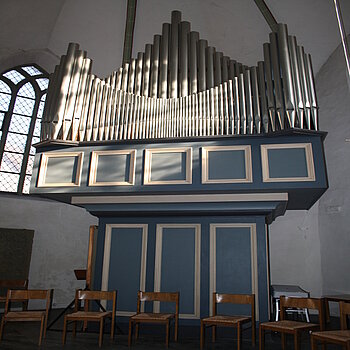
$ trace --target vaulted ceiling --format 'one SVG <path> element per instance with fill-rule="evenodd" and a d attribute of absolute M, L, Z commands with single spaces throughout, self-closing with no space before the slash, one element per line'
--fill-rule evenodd
<path fill-rule="evenodd" d="M 0 23 L 0 61 L 14 53 L 42 49 L 48 49 L 58 56 L 64 54 L 69 42 L 78 42 L 94 61 L 94 73 L 105 76 L 120 66 L 123 46 L 126 9 L 126 0 L 15 0 L 2 0 L 0 4 L 2 19 Z M 152 42 L 154 34 L 160 33 L 162 22 L 170 22 L 170 12 L 175 9 L 182 11 L 183 20 L 191 22 L 191 29 L 199 32 L 201 38 L 209 40 L 209 44 L 231 57 L 251 66 L 262 59 L 262 44 L 267 41 L 270 29 L 253 0 L 138 0 L 134 38 L 134 55 L 143 50 L 146 43 Z M 290 34 L 296 35 L 298 41 L 312 55 L 315 74 L 319 70 L 333 51 L 341 43 L 332 0 L 265 0 L 277 21 L 287 24 Z M 347 33 L 350 33 L 350 0 L 340 0 L 341 7 Z"/>

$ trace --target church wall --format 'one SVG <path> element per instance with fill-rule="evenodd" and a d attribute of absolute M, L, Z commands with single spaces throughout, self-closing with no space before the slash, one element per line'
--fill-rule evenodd
<path fill-rule="evenodd" d="M 350 292 L 350 281 L 349 277 L 350 263 L 349 255 L 350 239 L 350 227 L 349 223 L 350 213 L 350 123 L 350 81 L 347 82 L 346 69 L 344 54 L 340 45 L 329 58 L 319 72 L 316 79 L 321 117 L 320 122 L 322 129 L 327 130 L 328 135 L 325 141 L 325 150 L 330 188 L 319 201 L 319 231 L 321 246 L 321 255 L 323 283 L 323 294 L 345 294 Z M 336 303 L 332 307 L 337 308 Z"/>
<path fill-rule="evenodd" d="M 83 209 L 44 199 L 35 199 L 2 194 L 0 198 L 0 225 L 4 228 L 11 228 L 35 230 L 32 249 L 32 255 L 29 274 L 29 288 L 38 289 L 54 288 L 53 308 L 58 308 L 67 306 L 73 298 L 75 289 L 84 287 L 84 283 L 75 279 L 73 269 L 86 269 L 89 235 L 89 226 L 97 224 L 97 220 Z"/>

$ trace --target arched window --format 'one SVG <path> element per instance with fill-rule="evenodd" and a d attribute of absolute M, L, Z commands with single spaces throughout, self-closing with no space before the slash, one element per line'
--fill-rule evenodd
<path fill-rule="evenodd" d="M 44 108 L 47 89 L 49 81 L 48 77 L 48 73 L 38 66 L 33 64 L 14 68 L 0 75 L 0 191 L 23 193 L 28 193 L 32 171 L 35 153 L 35 149 L 32 145 L 40 141 L 41 120 Z"/>

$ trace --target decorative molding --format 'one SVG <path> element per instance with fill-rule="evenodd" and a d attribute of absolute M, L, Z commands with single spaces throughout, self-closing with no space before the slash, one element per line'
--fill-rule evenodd
<path fill-rule="evenodd" d="M 248 193 L 244 194 L 200 194 L 178 195 L 147 195 L 135 196 L 136 195 L 123 196 L 72 196 L 71 204 L 82 204 L 131 204 L 148 203 L 152 204 L 159 203 L 202 203 L 209 202 L 207 203 L 217 202 L 252 202 L 275 201 L 288 201 L 288 193 Z"/>
<path fill-rule="evenodd" d="M 192 184 L 192 148 L 186 147 L 179 148 L 175 148 L 155 149 L 145 149 L 145 158 L 144 179 L 144 185 L 156 185 L 179 184 Z M 184 180 L 151 180 L 152 166 L 152 158 L 153 154 L 159 154 L 162 153 L 186 153 L 186 176 Z"/>
<path fill-rule="evenodd" d="M 225 183 L 251 183 L 253 180 L 252 170 L 252 166 L 251 145 L 242 145 L 238 146 L 214 146 L 202 147 L 202 184 Z M 246 174 L 245 178 L 209 179 L 209 153 L 215 151 L 244 151 L 245 169 L 245 174 Z"/>
<path fill-rule="evenodd" d="M 263 182 L 298 182 L 315 181 L 315 171 L 313 158 L 312 145 L 311 143 L 295 143 L 291 144 L 269 144 L 261 145 L 261 154 L 262 170 Z M 306 161 L 307 167 L 307 172 L 308 176 L 304 177 L 277 177 L 271 178 L 269 172 L 268 151 L 274 149 L 297 149 L 301 148 L 305 150 Z"/>
<path fill-rule="evenodd" d="M 89 186 L 126 186 L 134 185 L 135 179 L 135 170 L 136 154 L 136 150 L 119 150 L 97 151 L 93 151 L 91 155 L 91 163 L 89 175 Z M 111 156 L 113 155 L 130 155 L 129 172 L 129 181 L 123 181 L 101 182 L 97 182 L 96 179 L 98 167 L 98 161 L 100 156 Z"/>
<path fill-rule="evenodd" d="M 212 295 L 216 290 L 216 228 L 250 228 L 251 248 L 251 281 L 252 289 L 251 293 L 258 296 L 258 277 L 257 254 L 257 246 L 256 227 L 256 223 L 219 223 L 215 224 L 210 224 L 210 262 L 209 285 L 209 304 L 210 316 L 212 313 Z M 257 296 L 256 301 L 256 320 L 259 320 L 259 299 Z"/>
<path fill-rule="evenodd" d="M 41 159 L 39 169 L 37 187 L 76 187 L 80 186 L 81 177 L 84 152 L 46 152 L 41 155 Z M 59 183 L 61 182 L 53 183 L 46 183 L 46 178 L 47 172 L 48 162 L 50 158 L 65 158 L 71 157 L 78 158 L 75 180 L 74 178 L 74 182 L 68 183 Z"/>
<path fill-rule="evenodd" d="M 183 319 L 200 319 L 200 275 L 201 233 L 201 224 L 190 224 L 157 224 L 156 233 L 156 244 L 155 248 L 156 250 L 155 261 L 154 284 L 154 291 L 159 293 L 161 284 L 162 255 L 163 228 L 195 228 L 195 264 L 194 269 L 195 273 L 194 290 L 194 314 L 179 314 L 179 317 Z M 154 302 L 154 312 L 160 312 L 160 307 L 159 302 Z"/>
<path fill-rule="evenodd" d="M 142 228 L 142 248 L 140 266 L 140 283 L 139 290 L 145 290 L 146 282 L 146 275 L 147 253 L 147 246 L 148 228 L 148 224 L 106 224 L 105 235 L 104 255 L 103 259 L 102 276 L 101 290 L 108 290 L 110 261 L 111 247 L 112 232 L 113 228 Z M 118 316 L 130 316 L 136 313 L 133 311 L 117 311 L 116 314 Z M 141 306 L 143 311 L 144 305 Z"/>

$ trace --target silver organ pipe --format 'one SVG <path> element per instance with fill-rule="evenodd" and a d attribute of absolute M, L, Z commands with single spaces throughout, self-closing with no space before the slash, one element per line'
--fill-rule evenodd
<path fill-rule="evenodd" d="M 70 44 L 67 51 L 51 76 L 42 122 L 41 140 L 56 139 L 78 141 L 91 141 L 196 137 L 267 133 L 294 127 L 318 130 L 318 109 L 311 58 L 297 42 L 295 36 L 289 36 L 285 25 L 278 25 L 278 32 L 269 34 L 269 42 L 263 45 L 263 60 L 251 68 L 216 51 L 206 40 L 200 39 L 198 32 L 190 31 L 190 23 L 181 21 L 181 13 L 174 10 L 170 23 L 163 23 L 161 35 L 155 35 L 152 44 L 145 44 L 146 49 L 103 80 L 92 75 L 92 62 L 77 44 Z"/>

